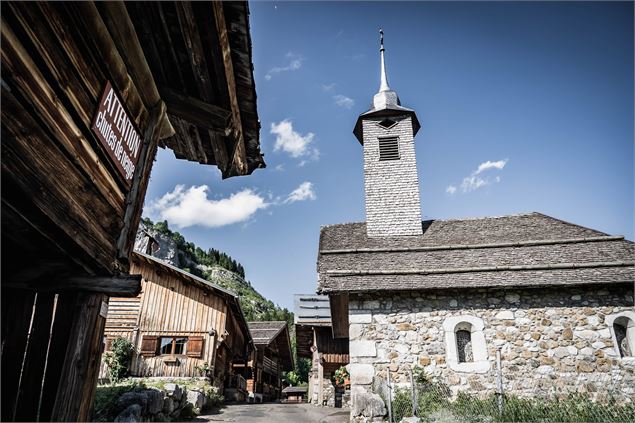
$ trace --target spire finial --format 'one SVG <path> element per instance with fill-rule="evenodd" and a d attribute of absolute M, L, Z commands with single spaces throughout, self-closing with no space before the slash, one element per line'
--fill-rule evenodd
<path fill-rule="evenodd" d="M 390 90 L 387 80 L 386 70 L 385 66 L 384 53 L 385 50 L 384 45 L 384 34 L 382 29 L 379 30 L 380 36 L 380 49 L 381 71 L 381 80 L 379 92 L 386 91 Z"/>

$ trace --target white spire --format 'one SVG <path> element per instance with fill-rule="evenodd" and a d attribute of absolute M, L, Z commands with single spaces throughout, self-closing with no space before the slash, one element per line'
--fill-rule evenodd
<path fill-rule="evenodd" d="M 391 90 L 388 84 L 386 71 L 385 64 L 384 51 L 385 51 L 383 38 L 384 34 L 381 28 L 379 32 L 380 34 L 380 50 L 381 72 L 381 80 L 379 92 L 387 91 Z"/>

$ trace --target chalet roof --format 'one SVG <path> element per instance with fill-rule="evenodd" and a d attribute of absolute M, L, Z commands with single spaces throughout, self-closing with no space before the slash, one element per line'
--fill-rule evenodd
<path fill-rule="evenodd" d="M 267 347 L 275 345 L 282 360 L 282 366 L 285 371 L 293 370 L 293 361 L 288 326 L 286 321 L 253 321 L 247 323 L 254 343 L 257 348 Z"/>
<path fill-rule="evenodd" d="M 318 269 L 319 275 L 318 292 L 323 293 L 454 288 L 568 285 L 631 282 L 635 279 L 635 244 L 619 236 L 613 236 L 534 212 L 526 214 L 470 219 L 430 220 L 422 222 L 424 235 L 393 237 L 367 237 L 365 222 L 325 226 L 321 230 Z"/>
<path fill-rule="evenodd" d="M 256 322 L 248 322 L 249 329 L 255 344 L 258 345 L 268 345 L 272 343 L 281 332 L 287 328 L 287 322 L 283 321 L 258 321 Z"/>

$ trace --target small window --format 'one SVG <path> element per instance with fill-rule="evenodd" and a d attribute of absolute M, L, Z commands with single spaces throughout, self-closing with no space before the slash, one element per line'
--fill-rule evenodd
<path fill-rule="evenodd" d="M 474 316 L 464 315 L 447 317 L 442 324 L 445 335 L 446 355 L 446 361 L 450 369 L 458 372 L 481 373 L 489 372 L 490 366 L 484 332 L 484 321 L 480 318 Z"/>
<path fill-rule="evenodd" d="M 379 138 L 379 151 L 380 155 L 379 159 L 380 161 L 391 160 L 400 160 L 399 151 L 399 147 L 398 138 L 394 137 L 390 138 Z"/>
<path fill-rule="evenodd" d="M 619 313 L 607 316 L 605 321 L 611 330 L 611 335 L 615 348 L 615 352 L 620 358 L 632 360 L 635 356 L 635 312 L 629 311 L 624 311 Z"/>
<path fill-rule="evenodd" d="M 462 329 L 456 330 L 456 338 L 458 357 L 458 362 L 461 363 L 473 362 L 472 345 L 471 333 L 470 330 Z"/>
<path fill-rule="evenodd" d="M 159 355 L 180 355 L 185 354 L 186 350 L 187 338 L 166 337 L 162 337 L 160 340 L 160 346 Z"/>

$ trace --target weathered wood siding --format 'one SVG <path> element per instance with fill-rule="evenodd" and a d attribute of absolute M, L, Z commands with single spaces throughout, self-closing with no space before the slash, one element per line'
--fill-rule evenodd
<path fill-rule="evenodd" d="M 162 271 L 160 266 L 154 265 L 145 261 L 133 260 L 131 264 L 131 274 L 143 274 L 141 295 L 133 299 L 115 298 L 111 300 L 106 327 L 107 339 L 122 336 L 131 340 L 135 346 L 136 352 L 131 368 L 131 375 L 136 376 L 162 376 L 177 377 L 198 376 L 195 366 L 208 362 L 211 366 L 214 362 L 214 342 L 227 330 L 228 334 L 227 339 L 239 351 L 244 349 L 244 335 L 230 312 L 229 320 L 233 323 L 227 327 L 228 309 L 226 298 L 209 289 L 203 289 L 168 271 Z M 186 337 L 203 336 L 203 352 L 201 358 L 189 357 L 185 354 L 177 356 L 178 360 L 177 364 L 163 362 L 166 356 L 143 356 L 139 354 L 144 336 L 168 337 L 167 336 Z M 211 329 L 216 331 L 217 336 L 208 336 Z M 102 368 L 101 377 L 106 377 L 105 368 Z M 224 368 L 222 359 L 216 365 Z"/>

